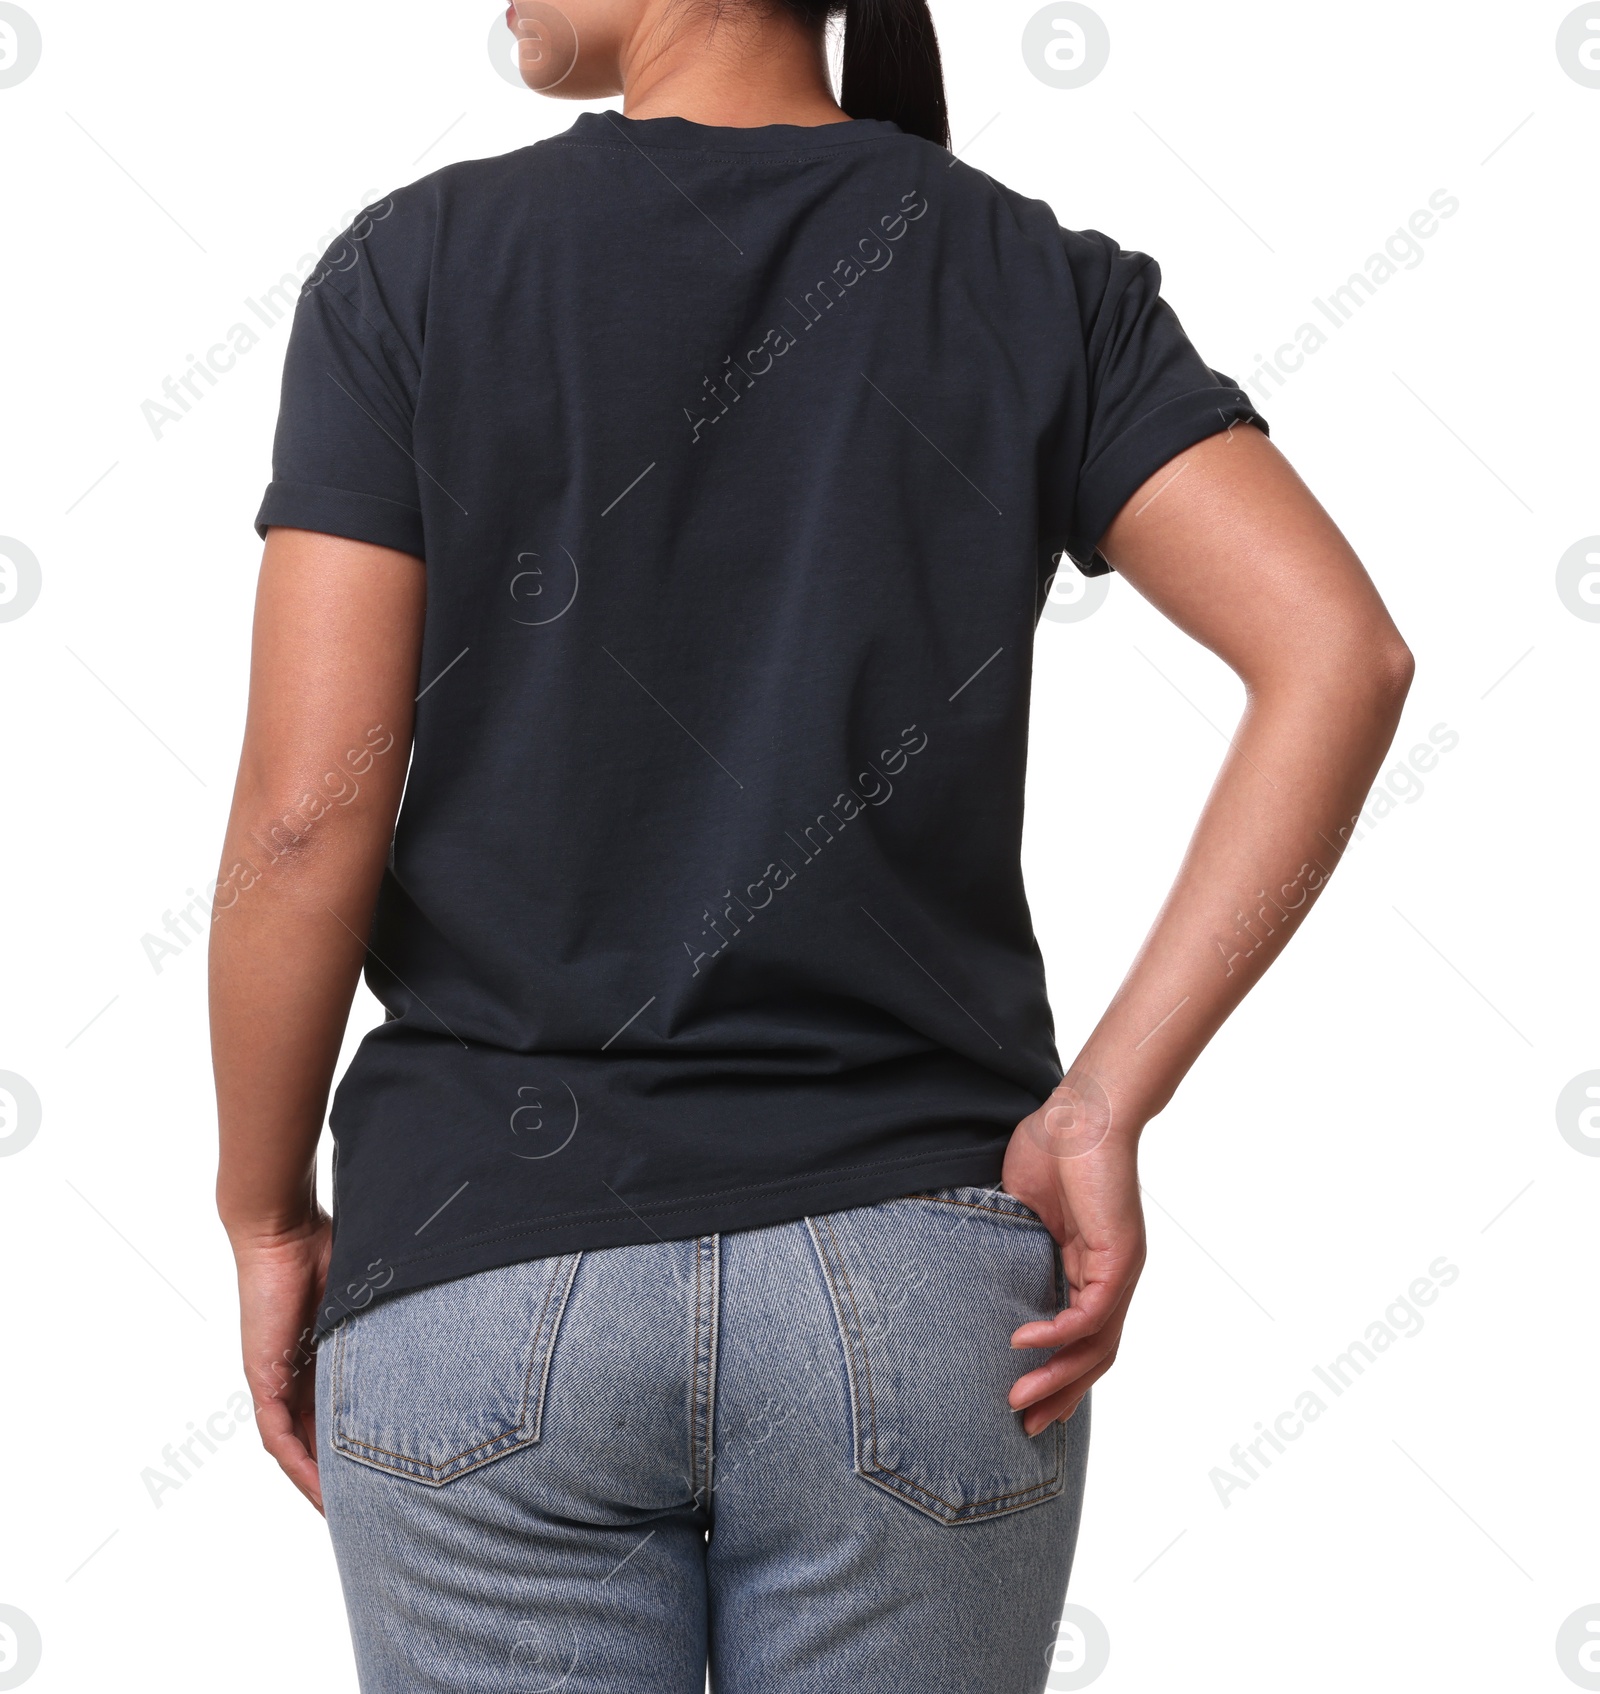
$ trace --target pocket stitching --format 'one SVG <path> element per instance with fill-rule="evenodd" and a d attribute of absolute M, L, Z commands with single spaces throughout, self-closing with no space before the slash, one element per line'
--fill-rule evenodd
<path fill-rule="evenodd" d="M 929 1193 L 901 1196 L 891 1203 L 900 1204 L 916 1201 L 955 1206 L 965 1209 L 981 1211 L 1049 1231 L 1043 1219 L 1023 1202 L 1016 1200 L 1016 1205 L 1024 1208 L 1021 1212 L 967 1201 L 956 1200 L 934 1192 Z M 1005 1196 L 1014 1200 L 1014 1196 Z"/>
<path fill-rule="evenodd" d="M 343 1427 L 342 1381 L 348 1322 L 339 1327 L 334 1354 L 333 1393 L 335 1413 L 333 1436 L 335 1449 L 390 1474 L 437 1485 L 454 1479 L 443 1474 L 461 1461 L 505 1441 L 507 1445 L 471 1464 L 461 1466 L 453 1475 L 462 1475 L 507 1452 L 536 1443 L 540 1438 L 545 1396 L 553 1350 L 554 1336 L 582 1255 L 574 1254 L 565 1278 L 556 1267 L 548 1283 L 533 1334 L 532 1353 L 525 1378 L 517 1422 L 493 1438 L 435 1463 L 361 1441 Z M 543 1368 L 532 1431 L 524 1437 L 522 1433 L 527 1422 L 532 1375 L 542 1356 Z M 548 1342 L 544 1340 L 545 1322 L 558 1286 L 562 1297 L 551 1324 Z M 376 1459 L 362 1458 L 362 1454 L 381 1454 L 415 1470 L 379 1463 Z"/>
<path fill-rule="evenodd" d="M 857 1334 L 845 1327 L 847 1360 L 859 1352 L 859 1368 L 866 1385 L 871 1463 L 863 1472 L 872 1481 L 875 1476 L 894 1478 L 892 1491 L 920 1497 L 945 1508 L 951 1516 L 947 1521 L 971 1521 L 1001 1515 L 1023 1504 L 1032 1504 L 1060 1493 L 1062 1485 L 1063 1427 L 1058 1421 L 1054 1424 L 1055 1468 L 1040 1484 L 960 1505 L 944 1499 L 880 1462 L 877 1446 L 874 1396 L 864 1339 L 856 1339 L 863 1328 L 847 1268 L 828 1217 L 807 1220 L 826 1229 L 838 1258 L 838 1270 L 848 1294 Z M 841 1310 L 837 1284 L 825 1250 L 818 1253 L 834 1299 L 836 1312 Z M 996 1505 L 995 1511 L 979 1512 L 973 1508 Z M 857 1434 L 857 1462 L 861 1464 L 859 1430 Z M 852 1395 L 859 1418 L 859 1398 Z M 856 1372 L 851 1370 L 852 1388 Z M 814 1238 L 821 1242 L 813 1227 Z M 966 1204 L 952 1201 L 940 1203 Z"/>

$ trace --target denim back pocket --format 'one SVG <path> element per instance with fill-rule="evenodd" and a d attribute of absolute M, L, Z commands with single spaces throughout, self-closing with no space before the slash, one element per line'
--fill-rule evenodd
<path fill-rule="evenodd" d="M 1006 1399 L 1015 1379 L 1044 1361 L 1047 1352 L 1012 1350 L 1009 1335 L 1023 1323 L 1053 1317 L 1067 1302 L 1057 1246 L 1036 1214 L 1007 1194 L 960 1186 L 808 1220 L 842 1338 L 852 1405 L 855 1469 L 862 1477 L 944 1524 L 963 1524 L 1022 1509 L 1061 1494 L 1066 1479 L 1064 1426 L 1058 1421 L 1031 1440 Z"/>
<path fill-rule="evenodd" d="M 346 1322 L 335 1332 L 330 1376 L 332 1444 L 338 1452 L 361 1463 L 436 1487 L 539 1439 L 545 1387 L 555 1337 L 581 1255 L 574 1254 L 511 1265 L 398 1295 Z"/>

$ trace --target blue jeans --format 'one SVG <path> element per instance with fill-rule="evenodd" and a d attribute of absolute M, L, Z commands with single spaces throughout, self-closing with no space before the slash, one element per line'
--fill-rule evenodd
<path fill-rule="evenodd" d="M 345 1592 L 363 1694 L 703 1694 L 708 1667 L 716 1694 L 1034 1694 L 1045 1687 L 1079 1522 L 1090 1409 L 1030 1440 L 1005 1400 L 1011 1383 L 1043 1355 L 1010 1349 L 1009 1333 L 1067 1303 L 1056 1246 L 1033 1212 L 1006 1194 L 963 1186 L 754 1231 L 537 1259 L 408 1293 L 355 1316 L 325 1341 L 318 1358 L 318 1442 L 327 1514 Z"/>

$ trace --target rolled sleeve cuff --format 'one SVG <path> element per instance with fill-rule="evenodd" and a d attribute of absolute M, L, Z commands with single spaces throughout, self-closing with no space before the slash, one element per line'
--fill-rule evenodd
<path fill-rule="evenodd" d="M 1097 548 L 1107 529 L 1136 491 L 1174 457 L 1198 442 L 1246 420 L 1268 434 L 1268 426 L 1243 390 L 1230 386 L 1196 390 L 1167 401 L 1122 433 L 1082 470 L 1074 531 L 1068 538 L 1067 551 L 1084 576 L 1107 574 L 1112 567 Z"/>
<path fill-rule="evenodd" d="M 265 540 L 268 527 L 275 525 L 326 533 L 388 548 L 425 558 L 422 515 L 418 510 L 377 496 L 312 484 L 276 481 L 269 484 L 254 524 L 258 534 Z"/>

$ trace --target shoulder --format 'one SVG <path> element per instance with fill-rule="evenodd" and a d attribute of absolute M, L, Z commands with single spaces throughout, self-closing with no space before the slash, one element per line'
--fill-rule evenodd
<path fill-rule="evenodd" d="M 531 171 L 537 171 L 544 144 L 536 144 L 501 155 L 451 163 L 365 204 L 329 244 L 304 283 L 307 294 L 329 282 L 346 296 L 377 291 L 391 299 L 426 290 L 438 247 L 446 232 L 481 209 L 502 208 Z"/>
<path fill-rule="evenodd" d="M 982 230 L 988 240 L 1015 253 L 1026 253 L 1058 286 L 1067 292 L 1088 319 L 1123 296 L 1131 288 L 1138 292 L 1160 292 L 1160 270 L 1155 260 L 1145 252 L 1124 248 L 1115 238 L 1097 229 L 1068 227 L 1052 203 L 1022 192 L 976 168 L 947 155 L 940 175 L 946 183 L 945 197 L 952 213 Z"/>

